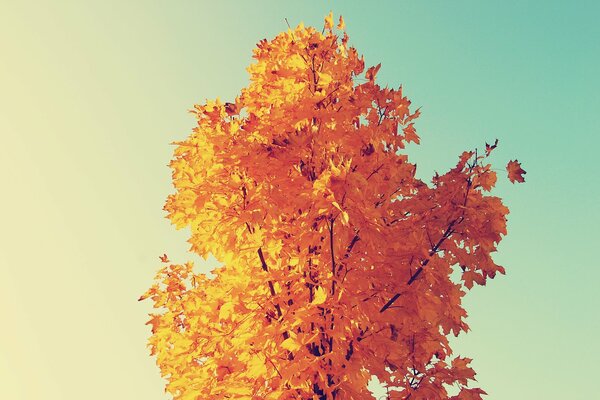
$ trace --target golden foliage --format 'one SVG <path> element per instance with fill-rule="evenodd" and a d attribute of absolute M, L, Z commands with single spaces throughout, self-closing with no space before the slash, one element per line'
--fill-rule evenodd
<path fill-rule="evenodd" d="M 404 152 L 407 142 L 419 143 L 409 100 L 398 90 L 380 87 L 375 81 L 380 65 L 366 69 L 364 61 L 348 43 L 347 33 L 336 31 L 331 13 L 326 19 L 324 33 L 301 25 L 270 40 L 262 40 L 254 51 L 255 62 L 248 67 L 251 82 L 231 104 L 213 100 L 193 108 L 198 125 L 187 139 L 178 143 L 171 164 L 175 193 L 169 196 L 164 209 L 177 228 L 191 227 L 191 250 L 203 256 L 213 255 L 224 264 L 213 271 L 214 278 L 194 273 L 192 264 L 172 265 L 165 254 L 161 259 L 166 264 L 142 299 L 151 298 L 158 312 L 151 315 L 152 335 L 148 342 L 164 377 L 168 379 L 167 390 L 176 400 L 210 399 L 372 399 L 367 384 L 373 374 L 389 389 L 393 399 L 479 398 L 483 391 L 466 387 L 475 374 L 466 358 L 454 358 L 446 336 L 468 330 L 461 300 L 467 289 L 505 271 L 490 256 L 505 233 L 507 209 L 498 198 L 484 194 L 496 183 L 496 175 L 485 161 L 495 146 L 487 145 L 485 155 L 465 151 L 450 171 L 434 177 L 430 185 L 414 177 L 416 168 Z M 448 397 L 447 385 L 462 387 L 459 397 Z M 461 282 L 453 282 L 451 273 L 460 266 Z M 345 27 L 341 17 L 337 29 Z"/>

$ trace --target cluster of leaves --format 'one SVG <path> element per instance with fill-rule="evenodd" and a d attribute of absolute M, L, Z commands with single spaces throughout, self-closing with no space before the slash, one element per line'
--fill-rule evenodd
<path fill-rule="evenodd" d="M 407 142 L 419 143 L 409 100 L 399 91 L 380 87 L 375 81 L 380 65 L 366 69 L 364 61 L 349 44 L 341 17 L 336 31 L 330 14 L 322 32 L 302 25 L 258 44 L 248 70 L 252 81 L 231 104 L 212 100 L 193 109 L 198 125 L 187 139 L 178 143 L 171 165 L 176 192 L 169 196 L 164 209 L 177 228 L 191 227 L 190 249 L 203 256 L 214 255 L 223 265 L 213 271 L 214 278 L 193 272 L 193 264 L 175 265 L 166 258 L 154 284 L 140 299 L 151 298 L 158 312 L 151 314 L 152 335 L 148 342 L 174 399 L 373 399 L 367 386 L 373 374 L 387 387 L 390 399 L 479 399 L 484 390 L 467 386 L 474 377 L 468 358 L 453 357 L 447 336 L 468 330 L 461 298 L 475 283 L 480 285 L 504 270 L 490 256 L 505 233 L 507 209 L 498 198 L 487 194 L 496 183 L 496 174 L 486 160 L 496 145 L 487 145 L 485 153 L 464 152 L 454 167 L 428 184 L 414 177 L 416 168 L 404 153 Z M 511 179 L 519 179 L 524 171 L 512 166 Z M 452 397 L 446 389 L 457 385 L 459 393 Z M 450 278 L 456 268 L 462 280 Z"/>

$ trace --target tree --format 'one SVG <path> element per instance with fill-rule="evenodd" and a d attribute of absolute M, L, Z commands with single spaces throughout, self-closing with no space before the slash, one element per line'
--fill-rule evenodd
<path fill-rule="evenodd" d="M 430 185 L 415 177 L 416 166 L 408 161 L 404 145 L 419 142 L 413 122 L 420 112 L 410 110 L 410 101 L 398 90 L 379 87 L 375 80 L 380 65 L 366 69 L 363 59 L 349 43 L 341 17 L 336 30 L 330 13 L 322 32 L 301 25 L 270 40 L 261 40 L 254 52 L 255 62 L 248 67 L 251 82 L 231 104 L 213 100 L 193 108 L 198 125 L 187 139 L 178 143 L 170 165 L 176 192 L 168 197 L 165 209 L 176 228 L 191 227 L 191 250 L 206 258 L 211 253 L 223 264 L 208 275 L 194 272 L 192 263 L 172 264 L 165 255 L 154 285 L 139 299 L 152 298 L 157 312 L 151 315 L 152 335 L 148 342 L 164 377 L 168 379 L 166 390 L 177 399 L 373 399 L 366 385 L 374 374 L 388 389 L 390 399 L 480 399 L 484 390 L 467 386 L 476 373 L 469 367 L 470 358 L 454 357 L 447 338 L 468 330 L 461 301 L 467 290 L 504 271 L 490 256 L 506 231 L 507 207 L 488 193 L 495 185 L 496 175 L 487 159 L 498 143 L 487 145 L 484 152 L 470 151 L 461 154 L 456 165 L 445 174 L 434 176 Z M 513 160 L 509 170 L 511 180 L 522 180 L 523 170 Z M 453 397 L 446 391 L 450 385 L 458 385 L 460 393 Z"/>

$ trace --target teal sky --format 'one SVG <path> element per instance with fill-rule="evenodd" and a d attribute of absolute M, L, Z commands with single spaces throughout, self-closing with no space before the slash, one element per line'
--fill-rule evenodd
<path fill-rule="evenodd" d="M 25 2 L 0 0 L 0 178 L 2 183 L 0 245 L 0 398 L 13 400 L 164 399 L 163 382 L 145 347 L 150 328 L 144 325 L 150 305 L 137 303 L 159 267 L 158 256 L 165 252 L 178 263 L 196 258 L 187 254 L 186 232 L 176 232 L 165 218 L 161 206 L 171 189 L 168 163 L 173 148 L 168 143 L 186 137 L 195 123 L 186 110 L 208 98 L 232 99 L 248 81 L 246 70 L 255 43 L 287 29 L 284 19 L 320 27 L 329 10 L 344 16 L 352 43 L 371 65 L 383 63 L 377 78 L 393 87 L 403 85 L 405 93 L 423 113 L 416 125 L 423 144 L 408 149 L 422 179 L 455 165 L 459 153 L 499 138 L 500 145 L 493 157 L 500 175 L 508 160 L 518 158 L 527 172 L 525 185 L 512 185 L 502 178 L 495 193 L 510 207 L 508 234 L 495 257 L 508 273 L 469 294 L 466 301 L 472 331 L 455 342 L 457 353 L 473 358 L 479 384 L 489 393 L 488 399 L 590 399 L 594 397 L 600 332 L 600 263 L 593 254 L 600 240 L 600 180 L 596 154 L 600 146 L 600 3 L 593 1 L 399 1 L 363 2 L 190 1 L 168 2 L 132 1 L 45 1 Z"/>

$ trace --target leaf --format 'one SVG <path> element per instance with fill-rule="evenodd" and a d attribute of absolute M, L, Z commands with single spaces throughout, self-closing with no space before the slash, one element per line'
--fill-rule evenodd
<path fill-rule="evenodd" d="M 322 73 L 320 72 L 318 73 L 319 81 L 319 85 L 324 86 L 328 85 L 332 80 L 333 79 L 332 76 L 326 73 Z"/>
<path fill-rule="evenodd" d="M 331 30 L 333 27 L 333 14 L 331 11 L 325 18 L 325 29 Z"/>
<path fill-rule="evenodd" d="M 459 161 L 456 167 L 457 170 L 462 170 L 467 164 L 467 162 L 476 154 L 472 151 L 464 151 L 461 155 L 459 159 Z"/>
<path fill-rule="evenodd" d="M 349 216 L 347 212 L 343 210 L 341 212 L 342 223 L 345 225 L 348 225 L 349 221 Z"/>
<path fill-rule="evenodd" d="M 322 287 L 317 287 L 315 290 L 314 297 L 312 303 L 312 304 L 317 305 L 323 304 L 325 301 L 327 297 L 327 295 L 325 291 Z"/>
<path fill-rule="evenodd" d="M 229 319 L 232 315 L 234 308 L 234 307 L 233 303 L 229 302 L 227 302 L 220 307 L 219 312 L 219 320 L 224 320 Z"/>
<path fill-rule="evenodd" d="M 488 143 L 485 144 L 486 148 L 485 150 L 486 156 L 486 157 L 490 155 L 493 150 L 497 147 L 498 143 L 498 139 L 495 139 L 495 141 L 493 145 L 489 145 Z"/>
<path fill-rule="evenodd" d="M 367 69 L 367 71 L 365 75 L 365 78 L 371 82 L 373 82 L 375 79 L 378 72 L 381 67 L 381 63 L 380 63 L 375 66 L 373 66 Z"/>
<path fill-rule="evenodd" d="M 478 175 L 478 183 L 482 188 L 484 190 L 489 191 L 493 188 L 496 183 L 497 179 L 496 173 L 494 171 L 490 171 L 488 170 Z"/>
<path fill-rule="evenodd" d="M 248 363 L 247 368 L 247 375 L 252 378 L 252 377 L 257 378 L 267 373 L 267 369 L 264 362 L 261 358 L 257 356 L 253 356 Z"/>
<path fill-rule="evenodd" d="M 487 393 L 483 390 L 479 388 L 468 388 L 465 387 L 461 388 L 460 393 L 456 396 L 451 397 L 450 399 L 457 400 L 482 400 L 482 395 L 487 395 Z"/>
<path fill-rule="evenodd" d="M 171 261 L 167 258 L 169 257 L 165 254 L 161 255 L 163 256 L 159 256 L 160 261 L 164 263 L 168 263 Z"/>
<path fill-rule="evenodd" d="M 233 116 L 237 114 L 237 108 L 235 104 L 227 102 L 226 104 L 225 102 L 225 110 L 228 116 Z"/>
<path fill-rule="evenodd" d="M 291 337 L 286 338 L 281 344 L 281 348 L 282 348 L 291 352 L 295 352 L 303 345 Z"/>
<path fill-rule="evenodd" d="M 508 177 L 512 184 L 513 183 L 518 182 L 522 183 L 525 182 L 523 175 L 527 173 L 521 168 L 521 164 L 516 160 L 513 161 L 509 161 L 506 167 L 506 169 L 508 173 Z"/>

